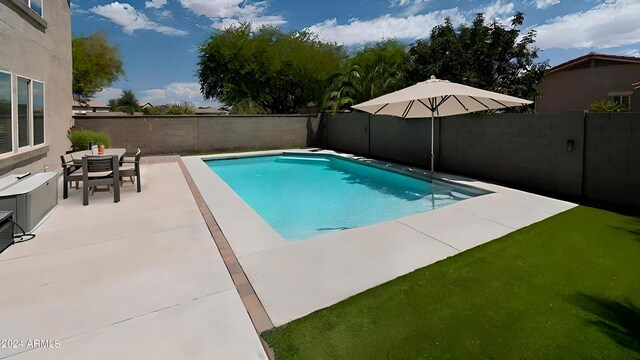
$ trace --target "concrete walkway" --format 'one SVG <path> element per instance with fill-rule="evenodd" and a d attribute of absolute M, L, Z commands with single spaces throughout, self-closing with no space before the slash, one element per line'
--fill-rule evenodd
<path fill-rule="evenodd" d="M 175 158 L 173 162 L 142 164 L 142 193 L 136 193 L 131 183 L 122 187 L 121 202 L 114 205 L 112 194 L 105 191 L 90 197 L 90 206 L 82 206 L 82 190 L 70 190 L 70 198 L 62 200 L 50 216 L 35 232 L 37 237 L 31 241 L 11 246 L 0 255 L 0 340 L 15 340 L 0 347 L 0 358 L 27 359 L 265 359 L 266 355 L 254 328 Z"/>

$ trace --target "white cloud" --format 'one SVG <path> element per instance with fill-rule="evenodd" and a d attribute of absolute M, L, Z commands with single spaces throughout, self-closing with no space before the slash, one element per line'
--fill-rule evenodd
<path fill-rule="evenodd" d="M 403 6 L 405 6 L 413 2 L 410 0 L 391 0 L 390 3 L 390 7 Z"/>
<path fill-rule="evenodd" d="M 158 9 L 166 5 L 167 1 L 168 0 L 151 0 L 149 1 L 145 1 L 145 7 L 148 8 L 154 8 Z"/>
<path fill-rule="evenodd" d="M 224 29 L 232 25 L 236 25 L 240 24 L 244 22 L 250 22 L 253 29 L 257 29 L 263 25 L 269 24 L 274 25 L 281 25 L 287 22 L 279 16 L 260 16 L 262 17 L 250 18 L 244 18 L 236 19 L 228 18 L 222 19 L 213 23 L 212 27 L 219 29 Z"/>
<path fill-rule="evenodd" d="M 443 23 L 448 16 L 455 26 L 468 22 L 475 14 L 480 12 L 485 14 L 485 18 L 489 21 L 514 14 L 515 6 L 512 2 L 506 2 L 502 0 L 495 0 L 485 7 L 463 12 L 456 8 L 430 12 L 425 14 L 398 16 L 386 15 L 369 20 L 352 19 L 346 24 L 338 24 L 336 18 L 328 19 L 321 23 L 312 26 L 307 29 L 317 34 L 321 39 L 347 45 L 354 45 L 369 42 L 373 42 L 391 38 L 410 40 L 428 37 L 432 28 Z M 429 0 L 392 0 L 390 4 L 394 6 L 406 6 L 410 9 L 426 4 Z"/>
<path fill-rule="evenodd" d="M 155 106 L 160 105 L 180 102 L 181 101 L 188 101 L 193 103 L 197 106 L 208 106 L 221 107 L 220 103 L 217 101 L 208 101 L 204 100 L 200 92 L 200 85 L 196 82 L 177 82 L 166 85 L 162 88 L 152 89 L 141 91 L 139 97 L 138 95 L 140 105 L 141 104 L 149 103 Z"/>
<path fill-rule="evenodd" d="M 210 101 L 204 100 L 200 92 L 200 85 L 196 82 L 175 82 L 167 85 L 161 88 L 149 89 L 135 93 L 140 105 L 149 103 L 155 106 L 181 102 L 182 100 L 191 102 L 198 106 L 218 108 L 223 105 L 216 100 Z M 106 88 L 99 92 L 92 98 L 103 104 L 108 104 L 110 99 L 117 99 L 121 97 L 123 89 L 117 88 Z"/>
<path fill-rule="evenodd" d="M 615 0 L 603 3 L 585 11 L 573 13 L 552 19 L 545 24 L 534 28 L 537 32 L 536 45 L 542 49 L 557 48 L 602 48 L 615 47 L 636 44 L 640 43 L 640 26 L 638 26 L 638 14 L 640 14 L 640 2 L 636 0 Z"/>
<path fill-rule="evenodd" d="M 390 3 L 390 7 L 402 6 L 413 5 L 419 5 L 427 3 L 431 1 L 432 0 L 391 0 Z"/>
<path fill-rule="evenodd" d="M 416 15 L 422 12 L 426 7 L 431 0 L 390 0 L 390 8 L 397 7 L 402 7 L 406 8 L 402 11 L 401 16 L 405 16 Z"/>
<path fill-rule="evenodd" d="M 501 0 L 496 0 L 488 6 L 476 9 L 473 13 L 484 13 L 486 21 L 491 21 L 497 19 L 501 19 L 504 15 L 509 16 L 513 14 L 515 9 L 515 5 L 511 2 L 505 3 Z"/>
<path fill-rule="evenodd" d="M 95 94 L 93 97 L 95 100 L 106 105 L 110 104 L 109 103 L 109 100 L 113 99 L 117 99 L 121 97 L 123 89 L 117 88 L 106 88 L 101 91 Z"/>
<path fill-rule="evenodd" d="M 71 2 L 71 12 L 74 14 L 83 14 L 88 13 L 88 11 L 82 8 L 75 2 Z"/>
<path fill-rule="evenodd" d="M 164 10 L 162 11 L 158 11 L 156 14 L 157 18 L 162 19 L 170 18 L 174 16 L 170 10 Z"/>
<path fill-rule="evenodd" d="M 560 3 L 560 0 L 537 0 L 535 1 L 536 5 L 536 8 L 539 9 L 545 9 L 549 7 L 557 4 Z"/>
<path fill-rule="evenodd" d="M 640 56 L 640 49 L 636 48 L 631 48 L 629 49 L 623 50 L 616 53 L 616 55 L 627 56 L 637 57 Z"/>
<path fill-rule="evenodd" d="M 181 5 L 199 15 L 205 16 L 211 19 L 215 28 L 224 28 L 230 25 L 245 22 L 251 22 L 256 27 L 265 24 L 283 24 L 287 22 L 284 18 L 278 15 L 266 16 L 264 14 L 268 7 L 268 1 L 260 1 L 253 3 L 246 0 L 180 0 Z"/>
<path fill-rule="evenodd" d="M 357 19 L 352 19 L 346 24 L 342 25 L 338 24 L 336 19 L 328 19 L 321 23 L 309 27 L 308 30 L 318 34 L 321 39 L 346 45 L 352 45 L 375 41 L 379 41 L 390 38 L 405 39 L 411 40 L 421 38 L 428 36 L 431 28 L 444 22 L 445 18 L 448 16 L 455 25 L 463 23 L 465 19 L 464 15 L 456 8 L 446 10 L 438 11 L 425 14 L 405 17 L 395 17 L 388 15 L 365 21 Z"/>
<path fill-rule="evenodd" d="M 132 34 L 137 30 L 152 30 L 166 35 L 177 36 L 182 36 L 188 34 L 185 31 L 171 27 L 165 26 L 152 21 L 145 15 L 137 10 L 132 6 L 126 3 L 112 2 L 114 3 L 100 6 L 95 6 L 89 10 L 94 13 L 103 16 L 116 24 L 122 26 L 125 33 Z"/>

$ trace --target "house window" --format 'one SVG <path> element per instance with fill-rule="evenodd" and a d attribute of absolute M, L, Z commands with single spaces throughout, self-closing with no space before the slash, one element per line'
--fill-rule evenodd
<path fill-rule="evenodd" d="M 41 82 L 33 81 L 32 90 L 33 96 L 32 100 L 33 116 L 33 145 L 43 144 L 45 139 L 44 126 L 45 111 L 44 106 L 44 84 Z"/>
<path fill-rule="evenodd" d="M 21 148 L 43 144 L 45 140 L 45 119 L 44 96 L 44 83 L 37 81 L 19 77 L 17 79 L 17 103 L 18 107 L 17 122 L 18 147 Z"/>
<path fill-rule="evenodd" d="M 11 75 L 8 73 L 0 72 L 0 154 L 6 153 L 12 151 L 12 108 L 11 85 Z"/>
<path fill-rule="evenodd" d="M 620 95 L 616 96 L 612 96 L 611 99 L 614 102 L 623 105 L 628 109 L 630 108 L 630 98 L 632 98 L 628 95 Z"/>
<path fill-rule="evenodd" d="M 43 17 L 43 13 L 42 2 L 44 0 L 19 0 L 23 3 L 29 7 L 37 13 L 41 17 Z"/>
<path fill-rule="evenodd" d="M 631 97 L 634 93 L 631 91 L 621 91 L 617 92 L 609 92 L 608 94 L 611 101 L 621 105 L 625 106 L 627 110 L 630 110 L 631 102 Z"/>
<path fill-rule="evenodd" d="M 18 108 L 18 146 L 23 147 L 31 145 L 30 138 L 31 140 L 30 127 L 30 99 L 29 93 L 30 81 L 22 78 L 18 78 L 17 100 Z"/>

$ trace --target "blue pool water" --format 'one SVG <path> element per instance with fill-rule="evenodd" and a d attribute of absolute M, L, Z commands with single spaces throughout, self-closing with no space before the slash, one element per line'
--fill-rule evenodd
<path fill-rule="evenodd" d="M 329 232 L 353 228 L 399 218 L 439 208 L 463 199 L 475 196 L 480 193 L 438 181 L 431 182 L 406 175 L 331 156 L 281 155 L 222 160 L 207 160 L 208 166 L 220 177 L 250 206 L 286 240 L 298 240 Z"/>

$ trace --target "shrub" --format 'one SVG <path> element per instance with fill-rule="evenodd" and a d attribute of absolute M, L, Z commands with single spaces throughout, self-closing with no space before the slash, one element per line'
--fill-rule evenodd
<path fill-rule="evenodd" d="M 591 105 L 590 110 L 591 112 L 602 113 L 620 112 L 624 112 L 629 111 L 625 105 L 609 100 L 602 100 Z"/>
<path fill-rule="evenodd" d="M 111 138 L 107 133 L 88 130 L 73 130 L 68 133 L 68 137 L 72 144 L 73 150 L 88 150 L 88 144 L 91 140 L 97 145 L 101 144 L 108 148 L 111 146 Z"/>
<path fill-rule="evenodd" d="M 160 115 L 161 113 L 161 108 L 159 107 L 146 107 L 142 109 L 142 112 L 146 115 Z"/>

